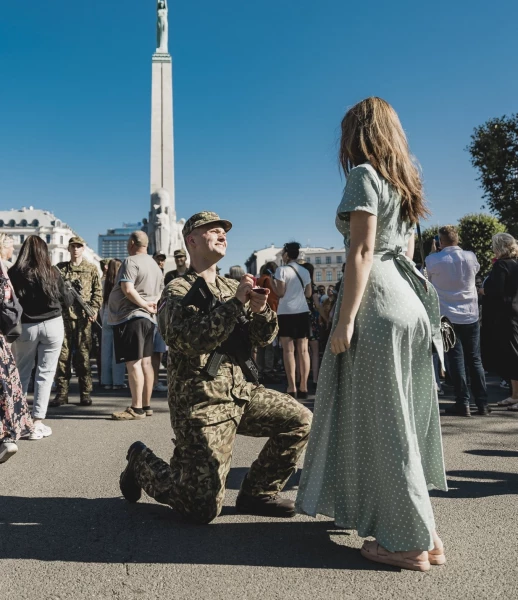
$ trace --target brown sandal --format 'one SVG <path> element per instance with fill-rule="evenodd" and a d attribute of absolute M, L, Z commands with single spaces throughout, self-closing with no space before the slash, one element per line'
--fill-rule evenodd
<path fill-rule="evenodd" d="M 428 552 L 424 551 L 412 558 L 404 556 L 404 552 L 389 552 L 381 546 L 375 541 L 365 541 L 361 550 L 362 556 L 372 561 L 405 569 L 423 572 L 429 571 L 431 567 L 428 557 Z"/>

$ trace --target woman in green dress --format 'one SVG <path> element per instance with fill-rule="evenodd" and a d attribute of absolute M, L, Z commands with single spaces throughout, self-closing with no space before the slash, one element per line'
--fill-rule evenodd
<path fill-rule="evenodd" d="M 427 213 L 419 173 L 412 161 L 405 136 L 397 115 L 389 104 L 378 98 L 367 98 L 348 111 L 342 122 L 340 162 L 347 179 L 343 198 L 338 208 L 336 223 L 348 249 L 346 267 L 334 318 L 331 336 L 325 352 L 318 383 L 313 424 L 297 501 L 298 511 L 314 516 L 319 513 L 333 518 L 339 527 L 357 530 L 361 537 L 373 536 L 376 541 L 365 541 L 361 551 L 367 559 L 415 570 L 427 571 L 431 564 L 445 564 L 443 546 L 435 531 L 435 524 L 428 489 L 447 490 L 444 467 L 438 404 L 432 360 L 432 342 L 442 358 L 439 305 L 436 292 L 419 273 L 412 261 L 415 223 Z"/>

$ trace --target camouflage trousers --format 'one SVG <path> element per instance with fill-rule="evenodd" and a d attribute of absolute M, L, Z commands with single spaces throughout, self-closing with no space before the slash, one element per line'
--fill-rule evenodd
<path fill-rule="evenodd" d="M 55 378 L 58 395 L 67 395 L 71 376 L 71 362 L 73 357 L 75 371 L 78 377 L 81 397 L 90 394 L 93 386 L 90 365 L 90 353 L 92 345 L 92 326 L 91 322 L 84 318 L 75 320 L 69 319 L 64 319 L 65 334 L 59 359 Z"/>
<path fill-rule="evenodd" d="M 313 414 L 289 395 L 260 387 L 253 390 L 251 401 L 243 406 L 242 415 L 221 423 L 201 426 L 186 422 L 173 430 L 176 436 L 174 453 L 169 465 L 148 449 L 135 459 L 135 473 L 138 483 L 147 494 L 159 502 L 170 505 L 174 510 L 199 523 L 209 523 L 220 514 L 223 503 L 227 476 L 229 472 L 236 434 L 270 438 L 249 470 L 242 484 L 241 492 L 256 496 L 276 495 L 283 488 L 289 477 L 295 471 L 297 461 L 307 443 Z"/>

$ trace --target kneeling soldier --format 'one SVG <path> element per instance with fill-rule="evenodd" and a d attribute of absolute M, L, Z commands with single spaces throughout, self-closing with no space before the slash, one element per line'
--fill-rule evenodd
<path fill-rule="evenodd" d="M 245 275 L 239 282 L 216 276 L 216 264 L 226 254 L 226 235 L 232 225 L 211 211 L 195 214 L 186 222 L 183 232 L 192 265 L 185 275 L 172 281 L 164 291 L 160 305 L 159 321 L 161 333 L 169 347 L 168 382 L 171 420 L 176 439 L 174 453 L 168 465 L 141 442 L 134 442 L 127 454 L 128 464 L 120 479 L 121 492 L 131 502 L 139 501 L 143 489 L 149 496 L 199 523 L 209 523 L 220 514 L 236 434 L 270 438 L 245 477 L 236 504 L 238 511 L 249 514 L 282 517 L 294 516 L 294 502 L 277 496 L 293 472 L 308 439 L 312 415 L 310 411 L 288 395 L 268 389 L 245 379 L 243 368 L 251 380 L 244 361 L 247 357 L 234 355 L 228 348 L 229 339 L 239 323 L 248 322 L 242 330 L 248 333 L 250 347 L 270 344 L 277 332 L 277 317 L 267 306 L 267 293 L 254 292 L 252 275 Z M 202 287 L 217 300 L 211 310 L 203 310 L 187 295 L 199 277 L 203 278 Z"/>

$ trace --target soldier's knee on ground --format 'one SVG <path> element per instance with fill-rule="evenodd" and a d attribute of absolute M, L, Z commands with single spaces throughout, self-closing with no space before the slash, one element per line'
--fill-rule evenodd
<path fill-rule="evenodd" d="M 221 512 L 222 506 L 222 501 L 219 501 L 217 497 L 207 499 L 207 498 L 200 499 L 194 503 L 184 512 L 185 516 L 197 524 L 204 525 L 211 523 Z"/>

